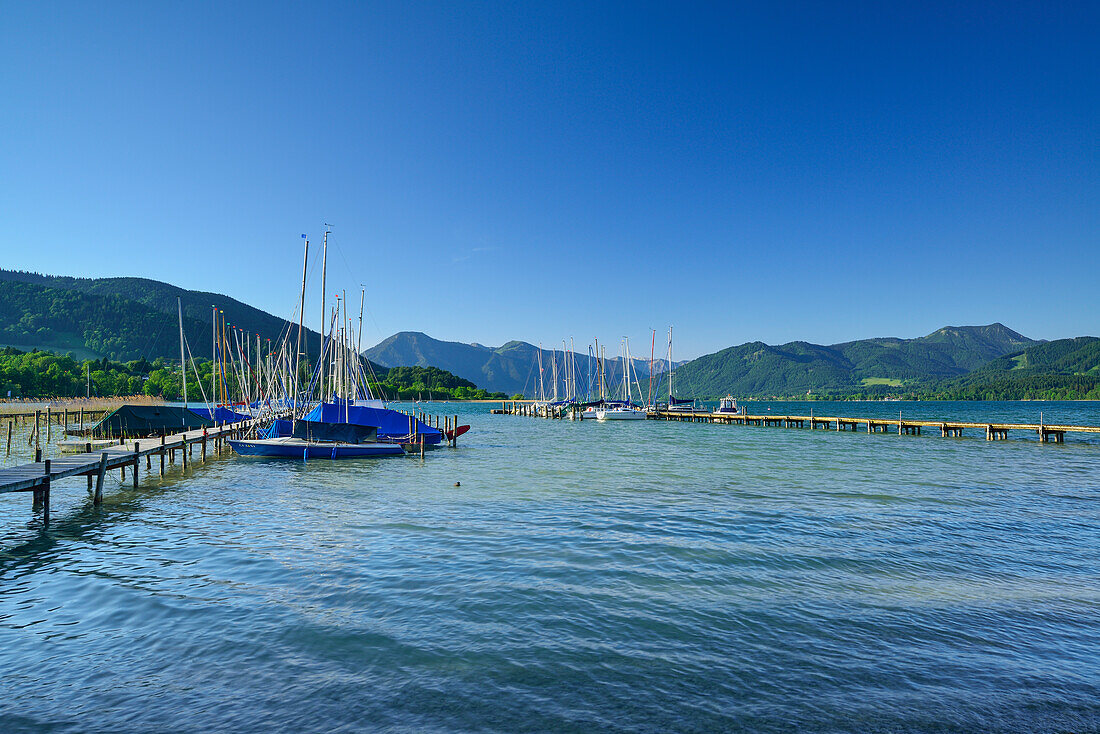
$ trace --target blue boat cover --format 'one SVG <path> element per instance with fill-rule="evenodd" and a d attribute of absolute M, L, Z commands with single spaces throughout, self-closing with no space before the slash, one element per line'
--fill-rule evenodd
<path fill-rule="evenodd" d="M 212 410 L 208 408 L 190 408 L 191 411 L 204 418 L 212 420 L 216 423 L 234 423 L 251 419 L 253 416 L 238 413 L 227 408 L 219 406 Z"/>
<path fill-rule="evenodd" d="M 409 435 L 409 416 L 390 409 L 351 405 L 347 407 L 345 416 L 345 405 L 337 403 L 321 403 L 302 418 L 308 421 L 338 423 L 344 422 L 378 427 L 378 437 L 403 437 Z M 442 432 L 417 420 L 418 434 L 424 436 L 426 442 L 431 443 L 442 439 Z"/>
<path fill-rule="evenodd" d="M 292 422 L 288 420 L 275 419 L 268 428 L 260 432 L 261 438 L 272 438 L 283 437 L 292 435 Z"/>

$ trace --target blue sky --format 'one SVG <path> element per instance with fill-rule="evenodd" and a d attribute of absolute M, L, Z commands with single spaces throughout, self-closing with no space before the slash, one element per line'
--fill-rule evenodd
<path fill-rule="evenodd" d="M 947 324 L 1003 323 L 1037 339 L 1099 333 L 1100 271 L 1100 5 L 1093 3 L 389 3 L 7 3 L 0 26 L 0 266 L 69 275 L 138 275 L 229 295 L 284 316 L 296 308 L 303 231 L 318 245 L 324 222 L 333 223 L 328 291 L 369 289 L 368 344 L 399 330 L 420 330 L 442 339 L 497 344 L 510 339 L 617 343 L 626 334 L 640 352 L 652 329 L 676 325 L 677 357 L 691 357 L 750 340 L 835 342 L 873 336 L 919 336 Z"/>

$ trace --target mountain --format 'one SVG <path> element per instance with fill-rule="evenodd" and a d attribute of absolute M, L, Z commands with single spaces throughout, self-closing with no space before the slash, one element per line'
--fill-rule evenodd
<path fill-rule="evenodd" d="M 74 351 L 78 357 L 105 357 L 119 359 L 179 357 L 177 296 L 183 307 L 185 333 L 195 358 L 209 357 L 213 305 L 220 309 L 230 324 L 276 342 L 286 328 L 298 329 L 283 319 L 221 294 L 188 290 L 159 281 L 142 278 L 79 278 L 0 270 L 0 343 L 20 347 L 33 347 L 61 352 Z M 306 349 L 315 356 L 319 348 L 319 333 L 307 330 L 303 334 Z"/>
<path fill-rule="evenodd" d="M 1100 337 L 1076 337 L 1037 344 L 1020 351 L 997 358 L 969 374 L 944 381 L 936 386 L 937 393 L 948 399 L 987 399 L 992 400 L 1100 398 Z"/>
<path fill-rule="evenodd" d="M 497 348 L 480 345 L 437 340 L 421 332 L 399 332 L 363 352 L 363 356 L 386 367 L 413 366 L 435 366 L 471 381 L 491 392 L 521 393 L 530 396 L 537 395 L 539 390 L 539 348 L 526 342 L 512 340 Z M 553 365 L 557 360 L 560 379 L 564 374 L 565 355 L 563 351 L 542 349 L 543 386 L 547 394 L 552 395 Z M 595 360 L 590 360 L 587 354 L 576 354 L 578 384 L 587 384 L 590 375 L 595 375 Z M 623 359 L 609 357 L 606 362 L 610 385 L 621 383 Z M 649 377 L 649 360 L 632 359 L 634 371 L 643 383 Z M 654 365 L 654 375 L 666 371 L 667 363 L 657 361 Z"/>
<path fill-rule="evenodd" d="M 879 394 L 966 374 L 992 360 L 1040 344 L 996 322 L 987 326 L 944 327 L 926 336 L 914 339 L 876 338 L 825 346 L 800 341 L 772 347 L 757 341 L 732 347 L 696 359 L 676 369 L 672 378 L 676 394 L 715 397 L 731 393 L 740 397 L 794 396 L 807 394 L 854 393 Z M 667 382 L 662 381 L 661 391 L 667 391 Z"/>

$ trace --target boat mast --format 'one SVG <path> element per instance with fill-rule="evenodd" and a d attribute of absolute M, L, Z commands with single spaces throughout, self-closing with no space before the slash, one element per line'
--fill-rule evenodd
<path fill-rule="evenodd" d="M 553 396 L 553 401 L 557 403 L 558 397 L 558 375 L 556 355 L 556 351 L 552 351 L 551 355 L 552 359 Z"/>
<path fill-rule="evenodd" d="M 545 402 L 545 395 L 543 373 L 542 349 L 540 341 L 538 349 L 539 382 L 539 398 L 540 402 Z"/>
<path fill-rule="evenodd" d="M 326 319 L 326 311 L 325 302 L 326 298 L 327 256 L 327 241 L 330 231 L 326 222 L 323 241 L 322 276 L 321 299 L 320 342 L 320 349 L 319 354 L 323 354 L 324 349 L 325 335 L 324 323 Z M 324 400 L 325 392 L 325 369 L 324 360 L 319 360 L 319 369 L 320 371 L 318 383 L 321 389 L 321 399 Z"/>
<path fill-rule="evenodd" d="M 624 402 L 630 402 L 629 385 L 629 369 L 628 354 L 629 354 L 626 337 L 624 337 L 622 343 L 622 356 L 624 368 L 623 381 L 624 381 L 623 394 Z"/>
<path fill-rule="evenodd" d="M 211 375 L 212 379 L 212 395 L 215 407 L 218 405 L 217 386 L 217 310 L 216 306 L 212 306 L 212 356 L 211 367 L 212 371 Z"/>
<path fill-rule="evenodd" d="M 671 324 L 669 328 L 668 347 L 668 358 L 669 380 L 669 403 L 671 408 L 671 405 L 673 392 L 672 379 L 672 327 Z"/>
<path fill-rule="evenodd" d="M 603 401 L 603 376 L 602 371 L 603 367 L 602 360 L 600 353 L 600 348 L 598 342 L 598 338 L 594 338 L 595 344 L 596 374 L 596 386 L 599 400 Z"/>
<path fill-rule="evenodd" d="M 356 392 L 359 393 L 359 382 L 362 375 L 361 352 L 362 325 L 365 296 L 365 287 L 361 291 L 361 303 L 357 335 L 356 364 Z M 365 376 L 363 376 L 363 382 L 366 382 Z"/>
<path fill-rule="evenodd" d="M 303 273 L 299 317 L 297 343 L 293 368 L 294 372 L 292 381 L 293 391 L 292 414 L 292 427 L 297 413 L 297 404 L 299 373 L 299 365 L 301 354 L 301 348 L 303 327 L 304 307 L 306 291 L 306 282 L 308 259 L 308 249 L 309 243 L 308 239 L 303 233 L 302 237 L 305 241 L 303 267 Z"/>
<path fill-rule="evenodd" d="M 649 383 L 647 397 L 647 405 L 652 407 L 653 403 L 652 395 L 653 381 L 654 360 L 655 340 L 655 329 L 652 330 L 651 349 L 651 357 L 649 365 Z"/>
<path fill-rule="evenodd" d="M 184 408 L 186 409 L 188 405 L 186 365 L 184 347 L 184 336 L 182 318 L 182 307 L 180 298 L 177 296 L 177 303 L 179 318 L 180 344 L 181 366 L 182 386 L 183 392 Z"/>

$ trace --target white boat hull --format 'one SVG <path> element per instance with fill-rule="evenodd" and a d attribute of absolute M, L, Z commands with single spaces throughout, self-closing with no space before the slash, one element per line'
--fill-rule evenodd
<path fill-rule="evenodd" d="M 637 409 L 612 409 L 608 410 L 602 410 L 596 411 L 596 418 L 601 421 L 614 420 L 645 420 L 647 416 L 645 412 Z"/>

